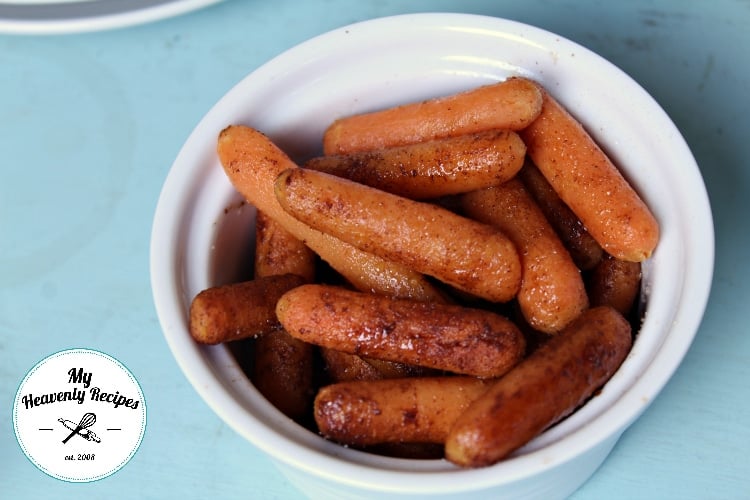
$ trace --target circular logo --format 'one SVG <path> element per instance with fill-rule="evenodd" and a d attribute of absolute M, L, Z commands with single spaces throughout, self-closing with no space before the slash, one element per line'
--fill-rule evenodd
<path fill-rule="evenodd" d="M 14 430 L 19 443 L 26 456 L 42 471 L 53 477 L 69 482 L 90 482 L 109 476 L 125 465 L 136 452 L 143 438 L 146 422 L 146 405 L 140 386 L 130 371 L 114 358 L 100 352 L 86 349 L 71 349 L 51 355 L 32 368 L 21 383 L 14 402 L 13 413 Z"/>

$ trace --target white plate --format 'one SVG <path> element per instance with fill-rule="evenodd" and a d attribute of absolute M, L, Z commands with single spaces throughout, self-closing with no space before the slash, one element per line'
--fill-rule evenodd
<path fill-rule="evenodd" d="M 0 1 L 0 33 L 19 34 L 57 34 L 96 31 L 124 27 L 158 20 L 178 15 L 219 2 L 220 0 L 11 0 L 4 2 Z"/>

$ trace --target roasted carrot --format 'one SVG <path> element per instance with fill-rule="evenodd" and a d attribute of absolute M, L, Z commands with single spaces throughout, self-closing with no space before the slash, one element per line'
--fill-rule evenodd
<path fill-rule="evenodd" d="M 288 292 L 277 303 L 276 314 L 283 327 L 294 337 L 323 347 L 374 358 L 486 378 L 503 375 L 525 355 L 525 340 L 520 330 L 509 319 L 489 311 L 452 305 L 412 301 L 353 291 L 331 285 L 304 285 Z"/>
<path fill-rule="evenodd" d="M 579 122 L 547 92 L 543 91 L 543 109 L 536 120 L 521 132 L 530 157 L 561 198 L 580 219 L 593 238 L 610 254 L 620 259 L 639 262 L 649 257 L 657 245 L 659 234 L 658 223 L 650 210 L 614 164 Z"/>
<path fill-rule="evenodd" d="M 492 381 L 462 376 L 446 377 L 421 377 L 340 383 L 323 387 L 316 396 L 314 406 L 314 416 L 320 432 L 324 437 L 346 445 L 360 447 L 384 443 L 444 443 L 451 427 L 460 414 L 490 386 Z"/>
<path fill-rule="evenodd" d="M 492 129 L 502 129 L 521 130 L 533 121 L 541 109 L 541 93 L 539 87 L 529 80 L 515 77 L 501 82 L 490 84 L 456 94 L 338 119 L 325 131 L 323 141 L 324 153 L 328 155 L 370 150 L 421 142 L 438 138 L 477 132 Z"/>
<path fill-rule="evenodd" d="M 506 130 L 492 130 L 483 132 L 439 139 L 419 143 L 345 155 L 338 155 L 315 157 L 304 164 L 306 168 L 322 171 L 412 199 L 426 199 L 461 193 L 500 184 L 514 176 L 523 165 L 526 149 L 517 133 Z"/>
<path fill-rule="evenodd" d="M 631 346 L 631 326 L 614 308 L 598 307 L 586 311 L 562 332 L 548 341 L 489 388 L 460 415 L 449 432 L 445 446 L 446 458 L 452 462 L 465 467 L 480 467 L 496 463 L 575 410 L 612 377 L 627 355 Z"/>
<path fill-rule="evenodd" d="M 592 272 L 588 282 L 591 305 L 608 305 L 616 309 L 625 316 L 630 312 L 640 291 L 641 277 L 641 263 L 624 261 L 607 255 L 599 263 Z"/>
<path fill-rule="evenodd" d="M 303 279 L 296 275 L 278 275 L 237 283 L 208 288 L 202 291 L 192 300 L 189 312 L 189 330 L 191 335 L 197 342 L 205 344 L 215 344 L 243 339 L 262 335 L 280 328 L 275 312 L 276 302 L 284 292 L 304 283 Z"/>
<path fill-rule="evenodd" d="M 521 267 L 516 247 L 499 229 L 474 221 L 432 204 L 411 200 L 325 173 L 304 169 L 290 169 L 283 172 L 276 181 L 277 198 L 284 209 L 307 225 L 347 242 L 364 251 L 434 277 L 461 290 L 492 301 L 503 302 L 512 299 L 520 287 Z"/>
<path fill-rule="evenodd" d="M 278 409 L 287 416 L 301 423 L 309 419 L 309 413 L 315 392 L 314 373 L 314 346 L 290 336 L 282 327 L 256 338 L 253 351 L 254 359 L 250 373 L 251 380 L 256 388 Z M 256 213 L 255 278 L 262 278 L 283 274 L 293 274 L 301 277 L 304 282 L 312 282 L 315 277 L 315 254 L 299 240 L 284 229 L 281 225 L 261 211 Z"/>

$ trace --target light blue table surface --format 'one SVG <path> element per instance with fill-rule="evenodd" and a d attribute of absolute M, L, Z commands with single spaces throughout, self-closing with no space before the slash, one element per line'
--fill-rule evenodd
<path fill-rule="evenodd" d="M 302 497 L 258 451 L 225 425 L 201 400 L 176 365 L 163 338 L 153 305 L 149 277 L 149 241 L 152 218 L 161 185 L 182 143 L 206 111 L 236 82 L 268 59 L 306 39 L 348 23 L 386 15 L 424 11 L 458 11 L 503 17 L 539 26 L 585 45 L 623 68 L 653 95 L 680 128 L 699 163 L 711 199 L 716 229 L 716 268 L 711 297 L 702 326 L 680 369 L 649 409 L 623 436 L 601 469 L 573 497 L 577 499 L 750 499 L 750 391 L 746 388 L 749 371 L 750 241 L 750 3 L 746 0 L 680 1 L 458 1 L 230 0 L 192 13 L 144 25 L 103 32 L 55 36 L 0 35 L 0 407 L 4 413 L 0 435 L 0 497 L 10 499 L 47 498 L 297 498 Z M 139 451 L 123 469 L 101 481 L 79 484 L 66 483 L 41 473 L 24 455 L 14 436 L 11 409 L 16 390 L 29 369 L 47 355 L 77 346 L 101 350 L 126 364 L 141 384 L 148 408 L 148 427 Z"/>

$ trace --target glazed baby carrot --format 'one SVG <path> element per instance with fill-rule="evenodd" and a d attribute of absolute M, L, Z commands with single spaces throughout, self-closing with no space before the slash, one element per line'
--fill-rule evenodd
<path fill-rule="evenodd" d="M 561 198 L 580 219 L 593 238 L 610 254 L 620 259 L 639 262 L 649 257 L 656 246 L 659 236 L 659 228 L 656 220 L 650 210 L 608 157 L 578 121 L 544 90 L 543 108 L 539 116 L 531 125 L 521 132 L 530 157 Z"/>
<path fill-rule="evenodd" d="M 520 180 L 512 179 L 502 185 L 470 192 L 460 196 L 461 207 L 464 213 L 473 219 L 499 227 L 514 243 L 518 249 L 523 270 L 521 285 L 517 297 L 520 309 L 529 325 L 540 331 L 551 334 L 559 332 L 588 307 L 588 298 L 581 274 L 560 239 Z"/>
<path fill-rule="evenodd" d="M 461 216 L 435 205 L 411 200 L 325 173 L 300 168 L 285 170 L 276 181 L 277 197 L 283 209 L 309 226 L 347 242 L 365 251 L 434 277 L 459 289 L 491 301 L 504 302 L 513 298 L 518 290 L 521 278 L 521 266 L 515 246 L 499 229 Z"/>
<path fill-rule="evenodd" d="M 323 145 L 325 155 L 348 153 L 421 142 L 438 138 L 495 129 L 520 130 L 527 126 L 540 112 L 542 100 L 539 87 L 529 80 L 514 77 L 501 82 L 490 84 L 456 94 L 338 119 L 324 132 Z"/>
<path fill-rule="evenodd" d="M 309 411 L 314 394 L 314 347 L 289 335 L 282 327 L 257 338 L 252 349 L 254 362 L 250 371 L 250 377 L 254 385 L 274 406 L 291 419 L 301 423 L 309 419 Z M 311 250 L 262 211 L 257 211 L 256 217 L 255 262 L 254 271 L 256 279 L 283 274 L 291 274 L 299 276 L 306 282 L 314 281 L 316 256 Z"/>
<path fill-rule="evenodd" d="M 591 273 L 588 284 L 590 300 L 592 305 L 609 305 L 625 315 L 631 311 L 640 290 L 641 278 L 641 263 L 624 261 L 607 255 L 600 262 Z"/>
<path fill-rule="evenodd" d="M 525 355 L 525 340 L 523 334 L 509 319 L 489 311 L 458 306 L 392 298 L 374 294 L 353 291 L 331 285 L 305 285 L 289 291 L 277 303 L 276 314 L 283 327 L 294 337 L 323 347 L 374 358 L 486 378 L 499 376 L 514 366 Z"/>
<path fill-rule="evenodd" d="M 412 199 L 426 199 L 461 193 L 500 184 L 514 176 L 523 165 L 526 149 L 518 134 L 507 130 L 492 130 L 433 140 L 419 143 L 345 155 L 322 156 L 309 160 L 304 167 L 322 171 Z"/>
<path fill-rule="evenodd" d="M 219 134 L 217 149 L 218 155 L 228 177 L 237 190 L 252 204 L 280 223 L 284 228 L 307 245 L 358 289 L 424 300 L 442 300 L 442 295 L 420 274 L 362 251 L 331 236 L 313 229 L 286 213 L 279 204 L 274 193 L 274 180 L 282 170 L 299 167 L 267 137 L 257 130 L 244 126 L 229 126 Z"/>
<path fill-rule="evenodd" d="M 465 467 L 477 467 L 490 465 L 503 459 L 553 424 L 574 411 L 608 380 L 620 366 L 631 348 L 631 326 L 616 310 L 605 306 L 587 310 L 561 333 L 552 338 L 500 379 L 474 402 L 455 422 L 446 440 L 445 451 L 447 460 Z"/>
<path fill-rule="evenodd" d="M 314 416 L 320 432 L 324 437 L 346 445 L 360 447 L 384 443 L 443 443 L 452 425 L 462 412 L 490 386 L 491 381 L 471 377 L 459 376 L 445 377 L 422 377 L 338 383 L 324 387 L 317 394 L 314 404 Z"/>
<path fill-rule="evenodd" d="M 215 344 L 258 336 L 281 328 L 274 313 L 276 303 L 283 293 L 304 283 L 303 279 L 295 275 L 288 274 L 271 276 L 233 284 L 214 287 L 203 290 L 192 300 L 189 312 L 189 330 L 191 335 L 197 342 L 205 344 Z"/>

